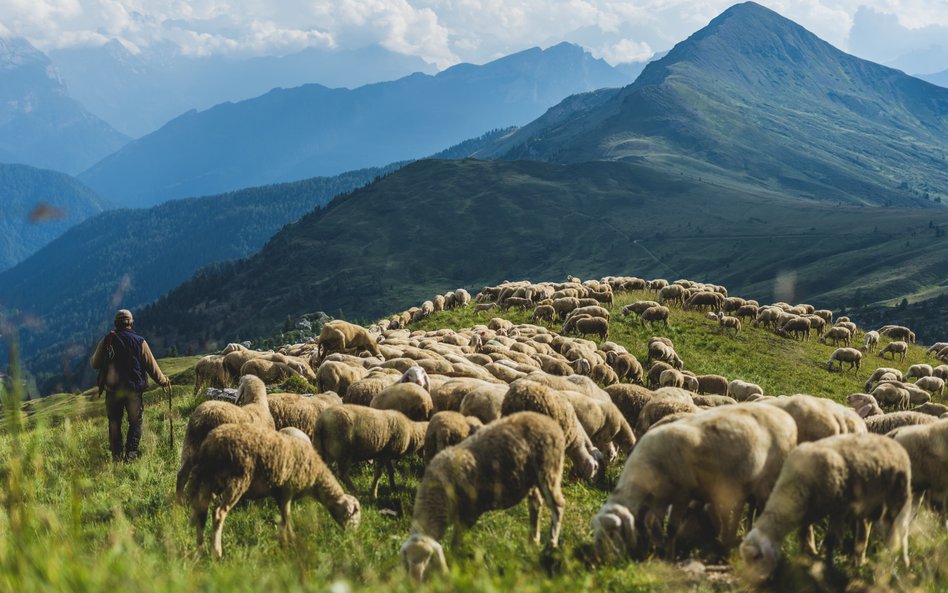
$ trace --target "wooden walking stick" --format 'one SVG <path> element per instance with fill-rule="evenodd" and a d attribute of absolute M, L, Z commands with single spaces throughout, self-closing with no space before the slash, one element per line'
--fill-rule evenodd
<path fill-rule="evenodd" d="M 168 393 L 169 421 L 169 444 L 173 455 L 175 449 L 174 445 L 173 422 L 173 413 L 172 400 L 173 390 L 170 384 L 166 387 L 167 395 Z"/>

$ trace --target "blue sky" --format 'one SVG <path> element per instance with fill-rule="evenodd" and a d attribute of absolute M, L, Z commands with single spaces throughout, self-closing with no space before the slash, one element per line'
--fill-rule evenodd
<path fill-rule="evenodd" d="M 176 0 L 4 0 L 0 5 L 0 34 L 24 36 L 43 50 L 81 45 L 99 45 L 115 37 L 135 53 L 162 45 L 175 47 L 183 54 L 269 55 L 290 53 L 308 46 L 349 49 L 377 43 L 395 52 L 418 56 L 443 68 L 461 61 L 479 63 L 535 45 L 545 46 L 562 40 L 576 41 L 612 63 L 644 59 L 686 37 L 734 2 L 724 0 Z M 796 21 L 842 49 L 879 61 L 895 62 L 907 54 L 913 56 L 907 69 L 921 72 L 948 68 L 948 4 L 945 0 L 763 0 L 763 4 Z"/>

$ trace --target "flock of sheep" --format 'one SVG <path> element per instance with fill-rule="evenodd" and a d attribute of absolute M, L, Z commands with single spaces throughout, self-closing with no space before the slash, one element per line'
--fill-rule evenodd
<path fill-rule="evenodd" d="M 668 324 L 670 307 L 708 311 L 708 318 L 736 336 L 746 322 L 804 341 L 814 332 L 837 347 L 826 364 L 858 368 L 864 355 L 877 349 L 882 335 L 892 339 L 878 354 L 903 354 L 916 337 L 909 329 L 893 325 L 865 333 L 862 348 L 850 347 L 860 329 L 847 319 L 808 305 L 768 305 L 728 296 L 724 287 L 693 282 L 614 277 L 582 282 L 571 277 L 564 283 L 508 282 L 481 290 L 475 299 L 461 288 L 365 328 L 343 321 L 328 321 L 316 341 L 287 347 L 280 352 L 255 352 L 235 343 L 197 363 L 195 389 L 238 385 L 238 404 L 206 400 L 189 417 L 176 485 L 178 500 L 188 505 L 199 546 L 213 500 L 214 552 L 221 556 L 224 519 L 240 498 L 274 497 L 281 509 L 283 537 L 292 537 L 291 502 L 302 493 L 315 497 L 341 526 L 358 526 L 361 507 L 348 474 L 355 463 L 372 462 L 375 470 L 369 495 L 376 497 L 384 473 L 392 490 L 396 489 L 395 461 L 412 454 L 423 455 L 426 466 L 415 497 L 411 532 L 401 548 L 402 563 L 417 581 L 448 567 L 441 541 L 450 527 L 456 540 L 486 512 L 528 501 L 532 540 L 540 542 L 540 507 L 551 511 L 547 545 L 557 547 L 565 502 L 561 489 L 565 464 L 575 480 L 602 481 L 607 466 L 626 455 L 624 470 L 608 499 L 591 521 L 596 556 L 602 561 L 704 554 L 722 557 L 738 547 L 749 581 L 766 581 L 776 569 L 782 541 L 792 532 L 800 533 L 802 549 L 817 554 L 816 524 L 828 519 L 822 546 L 828 558 L 852 532 L 854 558 L 865 560 L 872 525 L 908 564 L 908 526 L 923 494 L 936 510 L 945 513 L 948 492 L 948 407 L 930 400 L 943 394 L 948 365 L 914 364 L 907 373 L 883 366 L 871 375 L 863 393 L 850 394 L 847 406 L 809 395 L 771 396 L 751 382 L 689 372 L 670 339 L 656 336 L 649 341 L 646 367 L 622 346 L 608 340 L 610 323 Z M 462 330 L 412 331 L 409 326 L 440 310 L 472 306 L 480 314 L 513 308 L 533 311 L 533 323 L 517 324 L 499 317 Z M 298 374 L 319 387 L 316 396 L 267 393 L 266 384 L 277 383 Z M 651 290 L 657 300 L 636 301 L 622 308 L 620 321 L 610 317 L 616 293 Z M 928 351 L 939 362 L 948 362 L 948 343 L 935 344 Z M 739 526 L 746 515 L 748 528 L 742 539 Z"/>

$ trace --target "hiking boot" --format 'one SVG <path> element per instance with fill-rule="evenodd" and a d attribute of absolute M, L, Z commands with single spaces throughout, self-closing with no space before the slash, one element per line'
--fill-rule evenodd
<path fill-rule="evenodd" d="M 111 459 L 113 463 L 117 463 L 123 461 L 124 461 L 124 455 L 120 453 L 112 453 L 111 458 Z"/>
<path fill-rule="evenodd" d="M 136 450 L 137 451 L 130 451 L 126 452 L 125 457 L 125 462 L 132 462 L 140 458 L 140 452 Z"/>

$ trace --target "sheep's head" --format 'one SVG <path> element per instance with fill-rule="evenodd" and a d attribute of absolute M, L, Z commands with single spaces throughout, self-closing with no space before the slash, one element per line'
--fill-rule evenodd
<path fill-rule="evenodd" d="M 434 539 L 425 535 L 414 533 L 407 539 L 401 548 L 400 552 L 403 565 L 411 577 L 416 582 L 422 582 L 432 571 L 443 574 L 448 570 L 442 546 Z"/>
<path fill-rule="evenodd" d="M 615 561 L 628 558 L 636 545 L 635 518 L 628 508 L 622 505 L 614 503 L 606 503 L 594 517 L 591 522 L 594 533 L 593 537 L 596 554 L 599 559 L 605 561 Z"/>
<path fill-rule="evenodd" d="M 424 368 L 419 366 L 413 366 L 405 371 L 399 381 L 399 383 L 414 383 L 422 387 L 427 391 L 430 391 L 430 380 L 428 374 Z"/>
<path fill-rule="evenodd" d="M 348 495 L 344 495 L 343 497 L 329 506 L 330 513 L 339 526 L 345 529 L 350 528 L 354 529 L 358 527 L 361 519 L 361 507 L 359 502 L 354 496 Z"/>
<path fill-rule="evenodd" d="M 683 362 L 681 358 L 677 357 L 677 355 L 676 354 L 674 361 L 674 368 L 679 370 L 683 368 Z"/>
<path fill-rule="evenodd" d="M 254 375 L 243 375 L 240 379 L 236 396 L 236 403 L 243 405 L 255 402 L 266 397 L 266 387 L 263 381 Z"/>
<path fill-rule="evenodd" d="M 744 564 L 743 577 L 754 586 L 761 584 L 770 578 L 776 568 L 779 557 L 779 548 L 770 539 L 755 528 L 748 533 L 740 547 L 740 551 Z"/>

